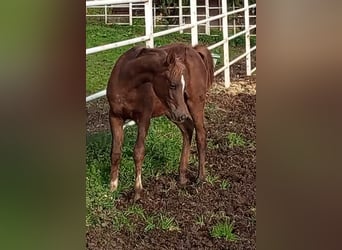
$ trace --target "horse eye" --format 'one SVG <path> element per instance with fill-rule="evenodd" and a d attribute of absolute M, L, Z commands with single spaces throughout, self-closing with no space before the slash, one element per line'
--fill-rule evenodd
<path fill-rule="evenodd" d="M 170 89 L 175 90 L 176 88 L 176 84 L 175 83 L 171 83 L 170 85 Z"/>

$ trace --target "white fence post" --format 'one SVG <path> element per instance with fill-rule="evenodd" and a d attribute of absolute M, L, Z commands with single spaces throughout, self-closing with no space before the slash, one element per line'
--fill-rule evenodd
<path fill-rule="evenodd" d="M 246 56 L 246 75 L 249 76 L 251 75 L 251 62 L 250 43 L 250 33 L 249 26 L 250 28 L 249 15 L 249 5 L 248 0 L 244 0 L 244 4 L 245 12 L 244 10 L 245 32 L 246 30 L 245 37 L 245 47 L 247 55 Z"/>
<path fill-rule="evenodd" d="M 107 5 L 105 5 L 105 10 L 104 8 L 105 14 L 105 24 L 108 24 L 108 18 L 107 13 L 108 9 L 107 11 Z"/>
<path fill-rule="evenodd" d="M 129 6 L 129 25 L 132 26 L 133 24 L 133 13 L 132 6 L 133 8 L 132 4 L 133 5 L 130 1 Z"/>
<path fill-rule="evenodd" d="M 209 6 L 210 2 L 209 0 L 205 0 L 205 12 L 206 18 L 207 20 L 210 16 L 210 11 Z M 205 31 L 206 35 L 210 35 L 210 22 L 206 22 L 205 29 Z"/>
<path fill-rule="evenodd" d="M 191 24 L 197 23 L 197 0 L 190 0 L 190 4 L 191 20 Z M 191 28 L 191 37 L 192 45 L 194 46 L 198 44 L 198 25 L 196 24 L 195 26 Z"/>
<path fill-rule="evenodd" d="M 236 34 L 236 19 L 234 14 L 233 19 L 233 34 Z M 233 1 L 233 12 L 235 9 L 235 3 L 234 2 L 236 1 Z"/>
<path fill-rule="evenodd" d="M 183 24 L 183 9 L 182 0 L 179 0 L 179 26 L 182 26 Z M 181 35 L 183 32 L 183 30 L 178 31 L 180 32 Z"/>
<path fill-rule="evenodd" d="M 223 43 L 224 55 L 224 65 L 225 69 L 224 72 L 225 86 L 227 89 L 230 85 L 230 75 L 229 56 L 229 49 L 228 30 L 228 16 L 226 15 L 222 18 L 222 28 L 224 44 Z M 226 14 L 227 14 L 228 10 L 227 5 L 227 0 L 222 0 L 222 14 Z"/>
<path fill-rule="evenodd" d="M 144 5 L 145 19 L 145 35 L 149 37 L 149 40 L 146 41 L 146 47 L 152 48 L 154 47 L 153 28 L 153 24 L 152 5 L 152 0 L 148 0 Z"/>
<path fill-rule="evenodd" d="M 156 9 L 156 5 L 154 2 L 153 9 L 153 21 L 154 29 L 157 25 L 157 16 Z"/>

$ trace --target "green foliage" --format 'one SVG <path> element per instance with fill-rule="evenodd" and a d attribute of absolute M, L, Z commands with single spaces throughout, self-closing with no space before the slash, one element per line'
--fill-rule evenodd
<path fill-rule="evenodd" d="M 145 218 L 144 210 L 141 206 L 134 204 L 128 208 L 126 212 L 125 210 L 125 215 L 129 216 L 132 215 L 143 218 L 144 220 Z"/>
<path fill-rule="evenodd" d="M 134 225 L 127 215 L 123 212 L 122 211 L 118 211 L 114 214 L 113 221 L 113 226 L 116 231 L 119 231 L 123 229 L 127 229 L 128 231 L 133 232 L 134 230 Z"/>
<path fill-rule="evenodd" d="M 236 133 L 232 132 L 230 132 L 230 134 L 229 132 L 227 136 L 228 142 L 229 149 L 230 148 L 232 148 L 237 146 L 238 147 L 242 147 L 246 146 L 246 140 L 240 135 Z"/>
<path fill-rule="evenodd" d="M 148 216 L 145 221 L 146 223 L 146 227 L 145 225 L 144 231 L 147 232 L 152 230 L 156 228 L 158 226 L 155 223 L 155 217 L 153 216 Z"/>
<path fill-rule="evenodd" d="M 228 181 L 224 180 L 220 183 L 220 188 L 224 190 L 228 189 L 230 187 L 230 183 Z"/>
<path fill-rule="evenodd" d="M 234 242 L 235 241 L 238 239 L 237 235 L 233 233 L 234 228 L 233 227 L 233 223 L 229 223 L 228 220 L 223 221 L 225 222 L 221 222 L 215 225 L 214 226 L 211 231 L 211 236 L 215 238 L 224 238 L 225 240 Z"/>
<path fill-rule="evenodd" d="M 173 217 L 169 217 L 165 215 L 161 214 L 159 216 L 159 220 L 158 225 L 160 229 L 167 231 L 180 231 L 180 229 L 177 224 L 174 218 Z"/>
<path fill-rule="evenodd" d="M 208 174 L 206 178 L 206 180 L 209 184 L 213 185 L 218 181 L 219 177 L 217 176 L 213 176 L 209 174 Z"/>
<path fill-rule="evenodd" d="M 126 230 L 132 232 L 135 230 L 137 221 L 141 221 L 145 224 L 144 231 L 148 232 L 152 230 L 158 229 L 166 231 L 181 231 L 174 217 L 168 216 L 162 213 L 156 214 L 147 214 L 144 210 L 140 205 L 133 204 L 133 205 L 122 211 L 114 209 L 111 214 L 112 220 L 112 224 L 115 231 L 119 231 Z"/>

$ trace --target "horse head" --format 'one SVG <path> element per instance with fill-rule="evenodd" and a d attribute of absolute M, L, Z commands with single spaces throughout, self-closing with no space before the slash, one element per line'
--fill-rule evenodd
<path fill-rule="evenodd" d="M 170 113 L 169 116 L 170 119 L 175 122 L 184 122 L 186 119 L 191 117 L 188 110 L 187 106 L 185 102 L 185 95 L 186 85 L 185 76 L 187 73 L 186 67 L 179 57 L 177 58 L 174 53 L 167 53 L 163 65 L 160 66 L 161 70 L 155 74 L 153 84 L 155 93 L 168 109 Z M 159 67 L 156 64 L 155 67 Z"/>

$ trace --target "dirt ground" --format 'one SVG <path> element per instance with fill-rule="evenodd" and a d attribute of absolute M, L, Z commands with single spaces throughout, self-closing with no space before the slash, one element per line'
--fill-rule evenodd
<path fill-rule="evenodd" d="M 172 231 L 152 230 L 146 233 L 143 224 L 137 220 L 136 229 L 132 232 L 123 230 L 119 232 L 115 231 L 111 224 L 88 228 L 86 236 L 87 244 L 87 249 L 244 249 L 256 249 L 256 77 L 239 77 L 239 81 L 234 81 L 228 90 L 215 84 L 208 94 L 205 114 L 208 139 L 207 162 L 206 167 L 211 176 L 217 176 L 219 180 L 227 180 L 231 186 L 225 190 L 221 188 L 219 184 L 212 185 L 206 182 L 201 184 L 194 183 L 182 188 L 175 183 L 177 175 L 161 176 L 152 178 L 144 184 L 144 197 L 139 203 L 147 213 L 153 213 L 160 210 L 165 211 L 177 221 L 181 231 Z M 98 101 L 88 107 L 87 112 L 88 117 L 87 126 L 87 133 L 108 129 L 107 108 L 105 102 Z M 210 230 L 219 220 L 219 214 L 227 216 L 234 222 L 234 233 L 240 238 L 235 242 L 230 242 L 223 239 L 215 239 L 210 234 Z M 229 148 L 226 136 L 229 132 L 234 132 L 241 135 L 250 143 L 245 147 L 239 147 Z M 132 194 L 132 190 L 125 194 L 113 205 L 123 210 L 132 204 L 129 200 Z M 203 215 L 205 219 L 205 225 L 199 225 L 194 222 L 199 215 Z M 189 171 L 189 177 L 193 179 L 196 174 L 196 166 L 191 165 Z M 195 146 L 191 152 L 195 155 Z M 220 83 L 220 79 L 215 79 Z"/>

